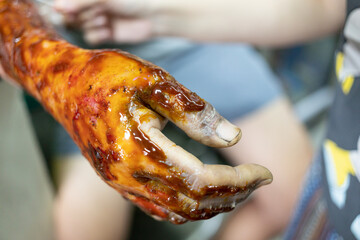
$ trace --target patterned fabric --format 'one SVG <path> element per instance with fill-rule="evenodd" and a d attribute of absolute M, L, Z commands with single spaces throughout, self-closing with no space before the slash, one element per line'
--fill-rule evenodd
<path fill-rule="evenodd" d="M 287 231 L 284 235 L 284 240 L 294 240 L 298 239 L 301 240 L 338 239 L 342 239 L 334 230 L 329 223 L 327 213 L 327 205 L 325 199 L 323 198 L 322 177 L 320 157 L 317 157 L 308 174 L 307 180 L 304 185 L 305 186 L 300 200 L 292 221 Z"/>
<path fill-rule="evenodd" d="M 347 17 L 340 46 L 336 54 L 336 66 L 337 85 L 335 101 L 330 112 L 330 118 L 328 130 L 323 146 L 323 161 L 324 196 L 327 202 L 329 222 L 333 225 L 337 232 L 345 239 L 360 239 L 360 151 L 360 86 L 360 1 L 348 1 L 347 10 Z"/>
<path fill-rule="evenodd" d="M 286 235 L 286 239 L 360 239 L 360 141 L 360 24 L 360 1 L 349 0 L 347 6 L 347 15 L 346 22 L 338 50 L 336 54 L 336 62 L 335 67 L 337 79 L 336 96 L 330 112 L 327 134 L 322 146 L 322 151 L 309 174 L 309 178 L 304 187 L 305 189 L 297 211 Z"/>

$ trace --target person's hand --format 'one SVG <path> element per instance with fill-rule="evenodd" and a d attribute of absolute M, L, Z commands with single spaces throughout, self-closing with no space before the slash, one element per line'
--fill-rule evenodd
<path fill-rule="evenodd" d="M 180 84 L 164 70 L 133 55 L 117 50 L 88 50 L 79 48 L 68 43 L 62 39 L 43 22 L 30 1 L 25 0 L 17 1 L 6 0 L 1 2 L 0 23 L 0 61 L 6 73 L 40 102 L 49 113 L 65 127 L 95 170 L 102 179 L 125 197 L 156 218 L 178 223 L 182 223 L 188 220 L 205 219 L 234 208 L 236 204 L 242 201 L 256 188 L 272 181 L 272 174 L 264 167 L 251 164 L 234 167 L 219 165 L 204 165 L 195 157 L 178 146 L 160 132 L 168 118 L 195 140 L 214 147 L 226 147 L 235 144 L 241 136 L 240 129 L 230 123 L 218 114 L 211 105 Z"/>
<path fill-rule="evenodd" d="M 232 210 L 236 204 L 244 200 L 253 190 L 262 185 L 270 183 L 272 179 L 271 173 L 262 166 L 249 164 L 236 167 L 221 165 L 205 165 L 192 155 L 168 139 L 161 132 L 168 118 L 192 138 L 212 147 L 226 147 L 235 144 L 241 136 L 240 129 L 230 123 L 218 114 L 212 106 L 177 82 L 166 72 L 158 67 L 122 52 L 105 50 L 87 51 L 71 51 L 73 60 L 69 62 L 71 75 L 66 81 L 66 87 L 55 88 L 64 90 L 65 107 L 60 105 L 68 119 L 60 116 L 61 120 L 81 148 L 84 154 L 101 177 L 125 197 L 156 218 L 177 223 L 182 223 L 188 220 L 207 219 L 219 213 Z M 68 83 L 73 87 L 67 91 Z"/>
<path fill-rule="evenodd" d="M 144 41 L 153 37 L 152 21 L 148 14 L 151 10 L 151 1 L 135 0 L 92 0 L 88 1 L 84 0 L 55 0 L 55 8 L 65 16 L 65 19 L 68 25 L 79 27 L 83 32 L 85 40 L 90 44 L 96 45 L 97 44 L 112 41 L 110 42 L 125 43 L 135 43 Z"/>

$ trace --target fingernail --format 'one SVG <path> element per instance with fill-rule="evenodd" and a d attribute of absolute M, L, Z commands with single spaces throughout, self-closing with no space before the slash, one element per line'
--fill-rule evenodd
<path fill-rule="evenodd" d="M 264 179 L 262 180 L 257 183 L 256 184 L 256 188 L 258 188 L 262 186 L 267 185 L 271 183 L 272 183 L 273 179 L 274 178 L 270 177 L 266 179 Z"/>
<path fill-rule="evenodd" d="M 217 127 L 216 132 L 217 136 L 227 142 L 228 142 L 228 146 L 230 146 L 236 143 L 240 140 L 242 133 L 241 135 L 241 130 L 236 126 L 224 119 L 224 120 L 221 121 Z"/>

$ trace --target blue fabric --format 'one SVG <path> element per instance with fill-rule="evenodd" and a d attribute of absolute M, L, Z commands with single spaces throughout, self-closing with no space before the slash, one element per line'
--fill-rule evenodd
<path fill-rule="evenodd" d="M 146 53 L 142 56 L 141 52 L 136 52 L 137 55 L 162 67 L 175 77 L 181 84 L 195 92 L 201 97 L 211 103 L 218 111 L 222 115 L 230 120 L 241 117 L 259 108 L 266 103 L 274 99 L 281 94 L 281 89 L 276 78 L 261 56 L 252 48 L 246 45 L 240 44 L 191 44 L 179 51 L 160 56 L 155 54 L 153 58 Z M 66 133 L 62 129 L 58 129 L 58 139 L 56 139 L 56 147 L 55 152 L 58 154 L 68 154 L 78 150 Z M 125 51 L 130 49 L 123 48 Z"/>

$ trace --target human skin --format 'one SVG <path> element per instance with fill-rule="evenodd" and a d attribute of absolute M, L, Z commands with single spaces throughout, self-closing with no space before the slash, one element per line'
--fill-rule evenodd
<path fill-rule="evenodd" d="M 55 235 L 57 240 L 100 240 L 98 239 L 113 240 L 126 239 L 129 231 L 132 220 L 132 205 L 124 199 L 115 191 L 99 178 L 81 154 L 71 154 L 67 155 L 55 156 L 53 160 L 53 171 L 57 188 L 56 197 L 54 203 L 54 217 Z"/>
<path fill-rule="evenodd" d="M 210 0 L 201 0 L 191 1 L 175 0 L 171 1 L 163 0 L 79 0 L 75 1 L 63 0 L 55 0 L 55 7 L 65 15 L 67 20 L 71 22 L 77 22 L 83 28 L 85 37 L 90 43 L 99 43 L 104 41 L 127 42 L 135 42 L 144 41 L 151 38 L 167 36 L 184 37 L 198 41 L 219 41 L 244 42 L 259 46 L 280 47 L 301 43 L 331 34 L 340 29 L 344 21 L 346 1 L 342 0 L 278 0 L 274 1 L 264 0 L 251 1 L 241 0 L 228 0 L 222 1 Z M 133 29 L 142 29 L 139 32 Z"/>
<path fill-rule="evenodd" d="M 255 164 L 250 164 L 233 167 L 222 165 L 206 165 L 166 138 L 161 131 L 168 118 L 194 139 L 213 147 L 226 147 L 235 144 L 241 136 L 240 130 L 220 116 L 211 105 L 181 85 L 163 69 L 127 53 L 117 50 L 88 50 L 79 48 L 64 41 L 45 24 L 30 1 L 14 1 L 2 0 L 0 4 L 0 59 L 5 78 L 19 85 L 36 98 L 53 117 L 65 127 L 102 180 L 156 219 L 167 220 L 177 224 L 192 220 L 207 219 L 220 213 L 232 210 L 236 204 L 244 200 L 256 188 L 272 181 L 272 174 L 265 168 Z"/>

